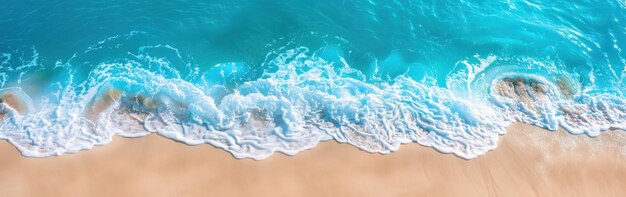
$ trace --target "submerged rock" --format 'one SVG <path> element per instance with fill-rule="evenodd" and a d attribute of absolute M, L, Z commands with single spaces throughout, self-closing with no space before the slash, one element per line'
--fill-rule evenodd
<path fill-rule="evenodd" d="M 83 114 L 87 119 L 92 120 L 92 121 L 97 119 L 102 112 L 103 112 L 112 106 L 115 102 L 119 101 L 122 95 L 122 92 L 118 90 L 112 89 L 108 90 L 107 90 L 105 94 L 101 96 L 98 96 L 91 101 L 86 108 Z"/>
<path fill-rule="evenodd" d="M 559 89 L 561 94 L 566 98 L 572 98 L 577 92 L 576 88 L 572 86 L 572 85 L 568 80 L 567 78 L 563 77 L 558 77 L 556 81 L 556 84 Z"/>
<path fill-rule="evenodd" d="M 18 115 L 24 115 L 32 111 L 32 102 L 29 96 L 18 88 L 10 88 L 8 89 L 0 90 L 0 121 L 7 119 L 9 116 Z"/>
<path fill-rule="evenodd" d="M 548 101 L 550 94 L 549 86 L 543 82 L 535 79 L 530 78 L 516 77 L 508 77 L 502 79 L 496 83 L 494 87 L 495 91 L 498 95 L 512 99 L 517 101 L 521 103 L 530 109 L 535 110 L 535 102 L 544 102 Z"/>

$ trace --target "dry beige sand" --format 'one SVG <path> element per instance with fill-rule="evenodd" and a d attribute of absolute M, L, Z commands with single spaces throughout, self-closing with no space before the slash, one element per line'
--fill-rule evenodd
<path fill-rule="evenodd" d="M 207 145 L 189 146 L 155 135 L 135 139 L 117 138 L 110 144 L 74 154 L 48 158 L 23 158 L 14 147 L 5 142 L 0 142 L 0 196 L 263 196 L 626 196 L 626 133 L 615 131 L 607 132 L 597 138 L 574 136 L 560 132 L 551 132 L 521 124 L 513 124 L 502 138 L 497 149 L 472 160 L 464 160 L 449 154 L 442 154 L 432 149 L 414 144 L 405 145 L 397 152 L 386 155 L 371 154 L 359 150 L 349 145 L 326 142 L 311 150 L 303 152 L 293 157 L 277 154 L 263 161 L 237 160 L 226 152 Z"/>

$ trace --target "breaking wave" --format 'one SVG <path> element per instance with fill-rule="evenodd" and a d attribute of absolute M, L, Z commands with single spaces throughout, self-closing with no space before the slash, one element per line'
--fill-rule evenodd
<path fill-rule="evenodd" d="M 311 51 L 305 47 L 285 48 L 267 55 L 267 60 L 261 64 L 266 68 L 256 79 L 242 80 L 244 76 L 251 75 L 251 66 L 235 62 L 219 64 L 205 72 L 199 72 L 188 64 L 187 70 L 176 69 L 168 58 L 151 56 L 147 51 L 153 49 L 169 51 L 170 56 L 180 60 L 179 51 L 170 45 L 140 47 L 137 54 L 129 53 L 124 60 L 114 60 L 96 65 L 85 77 L 77 77 L 69 65 L 74 61 L 57 62 L 57 69 L 67 71 L 67 78 L 49 87 L 49 94 L 34 102 L 21 88 L 3 88 L 0 94 L 4 99 L 0 137 L 11 142 L 26 156 L 41 157 L 71 153 L 109 143 L 114 135 L 138 137 L 154 133 L 192 145 L 206 143 L 228 151 L 238 158 L 264 159 L 277 151 L 291 155 L 312 148 L 321 141 L 333 140 L 353 145 L 368 152 L 387 153 L 398 150 L 400 144 L 415 143 L 469 159 L 496 148 L 499 136 L 504 134 L 508 125 L 515 121 L 526 123 L 552 130 L 562 127 L 574 134 L 584 134 L 595 136 L 608 129 L 626 129 L 626 103 L 623 97 L 613 94 L 584 92 L 571 76 L 560 73 L 547 75 L 521 73 L 504 67 L 488 68 L 499 58 L 492 56 L 479 60 L 477 65 L 460 61 L 465 68 L 449 76 L 449 86 L 462 88 L 445 88 L 433 85 L 432 79 L 417 81 L 403 75 L 387 80 L 371 77 L 353 68 L 344 60 L 328 61 L 318 55 L 320 51 Z M 229 81 L 240 81 L 242 84 L 228 85 Z M 30 62 L 37 61 L 36 54 Z M 83 55 L 92 53 L 90 48 Z M 471 95 L 463 95 L 470 89 Z"/>
<path fill-rule="evenodd" d="M 228 151 L 238 158 L 263 159 L 278 151 L 290 155 L 315 147 L 321 140 L 348 143 L 368 152 L 389 153 L 398 150 L 401 144 L 415 143 L 467 159 L 476 157 L 496 148 L 499 138 L 514 121 L 554 130 L 562 128 L 572 133 L 596 136 L 610 129 L 626 129 L 626 54 L 622 51 L 626 46 L 626 11 L 623 0 L 529 1 L 510 0 L 441 2 L 416 0 L 402 1 L 260 1 L 256 0 L 210 1 L 179 0 L 150 2 L 133 2 L 112 0 L 105 2 L 49 1 L 22 1 L 0 6 L 0 59 L 0 137 L 15 145 L 24 156 L 43 157 L 71 153 L 109 143 L 114 136 L 139 137 L 154 133 L 188 144 L 210 144 Z"/>

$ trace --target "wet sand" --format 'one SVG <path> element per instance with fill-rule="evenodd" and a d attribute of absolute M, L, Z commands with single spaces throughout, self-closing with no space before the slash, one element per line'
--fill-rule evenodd
<path fill-rule="evenodd" d="M 595 138 L 584 136 L 574 136 L 560 132 L 551 132 L 525 125 L 513 124 L 501 140 L 498 148 L 476 159 L 466 160 L 414 144 L 405 145 L 397 152 L 386 155 L 371 154 L 359 150 L 349 145 L 326 141 L 311 150 L 300 153 L 293 157 L 277 154 L 263 161 L 237 160 L 226 152 L 207 145 L 189 146 L 155 135 L 132 139 L 118 137 L 110 144 L 74 154 L 48 158 L 27 158 L 20 156 L 16 149 L 4 141 L 0 143 L 0 196 L 622 196 L 626 195 L 626 133 L 612 131 Z"/>

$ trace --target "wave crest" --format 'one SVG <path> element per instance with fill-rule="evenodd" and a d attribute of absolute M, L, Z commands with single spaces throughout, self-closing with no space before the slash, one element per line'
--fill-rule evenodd
<path fill-rule="evenodd" d="M 305 47 L 283 51 L 265 63 L 270 69 L 257 79 L 244 81 L 232 88 L 222 83 L 246 68 L 244 64 L 228 62 L 203 73 L 190 72 L 187 77 L 173 67 L 167 59 L 154 57 L 147 54 L 132 54 L 135 59 L 101 64 L 94 68 L 85 80 L 76 79 L 70 73 L 67 85 L 59 87 L 52 97 L 46 97 L 36 106 L 39 111 L 28 110 L 0 123 L 0 138 L 9 140 L 26 156 L 41 157 L 70 153 L 109 143 L 114 135 L 137 137 L 154 133 L 189 144 L 208 144 L 225 149 L 238 158 L 263 159 L 278 151 L 290 155 L 312 148 L 321 141 L 333 140 L 343 143 L 348 143 L 368 152 L 387 153 L 398 150 L 401 144 L 413 142 L 464 158 L 473 158 L 495 148 L 499 137 L 511 122 L 518 121 L 554 130 L 561 126 L 575 134 L 585 133 L 593 137 L 610 128 L 626 128 L 626 111 L 623 98 L 605 93 L 593 95 L 580 93 L 571 80 L 511 72 L 491 73 L 492 80 L 486 80 L 485 75 L 470 80 L 473 89 L 491 87 L 476 97 L 463 97 L 447 88 L 424 84 L 402 75 L 388 81 L 368 81 L 360 71 L 352 68 L 342 59 L 338 62 L 330 62 L 309 52 Z M 18 89 L 3 89 L 18 95 L 27 95 Z M 496 72 L 486 68 L 490 65 L 482 65 L 479 72 Z"/>

